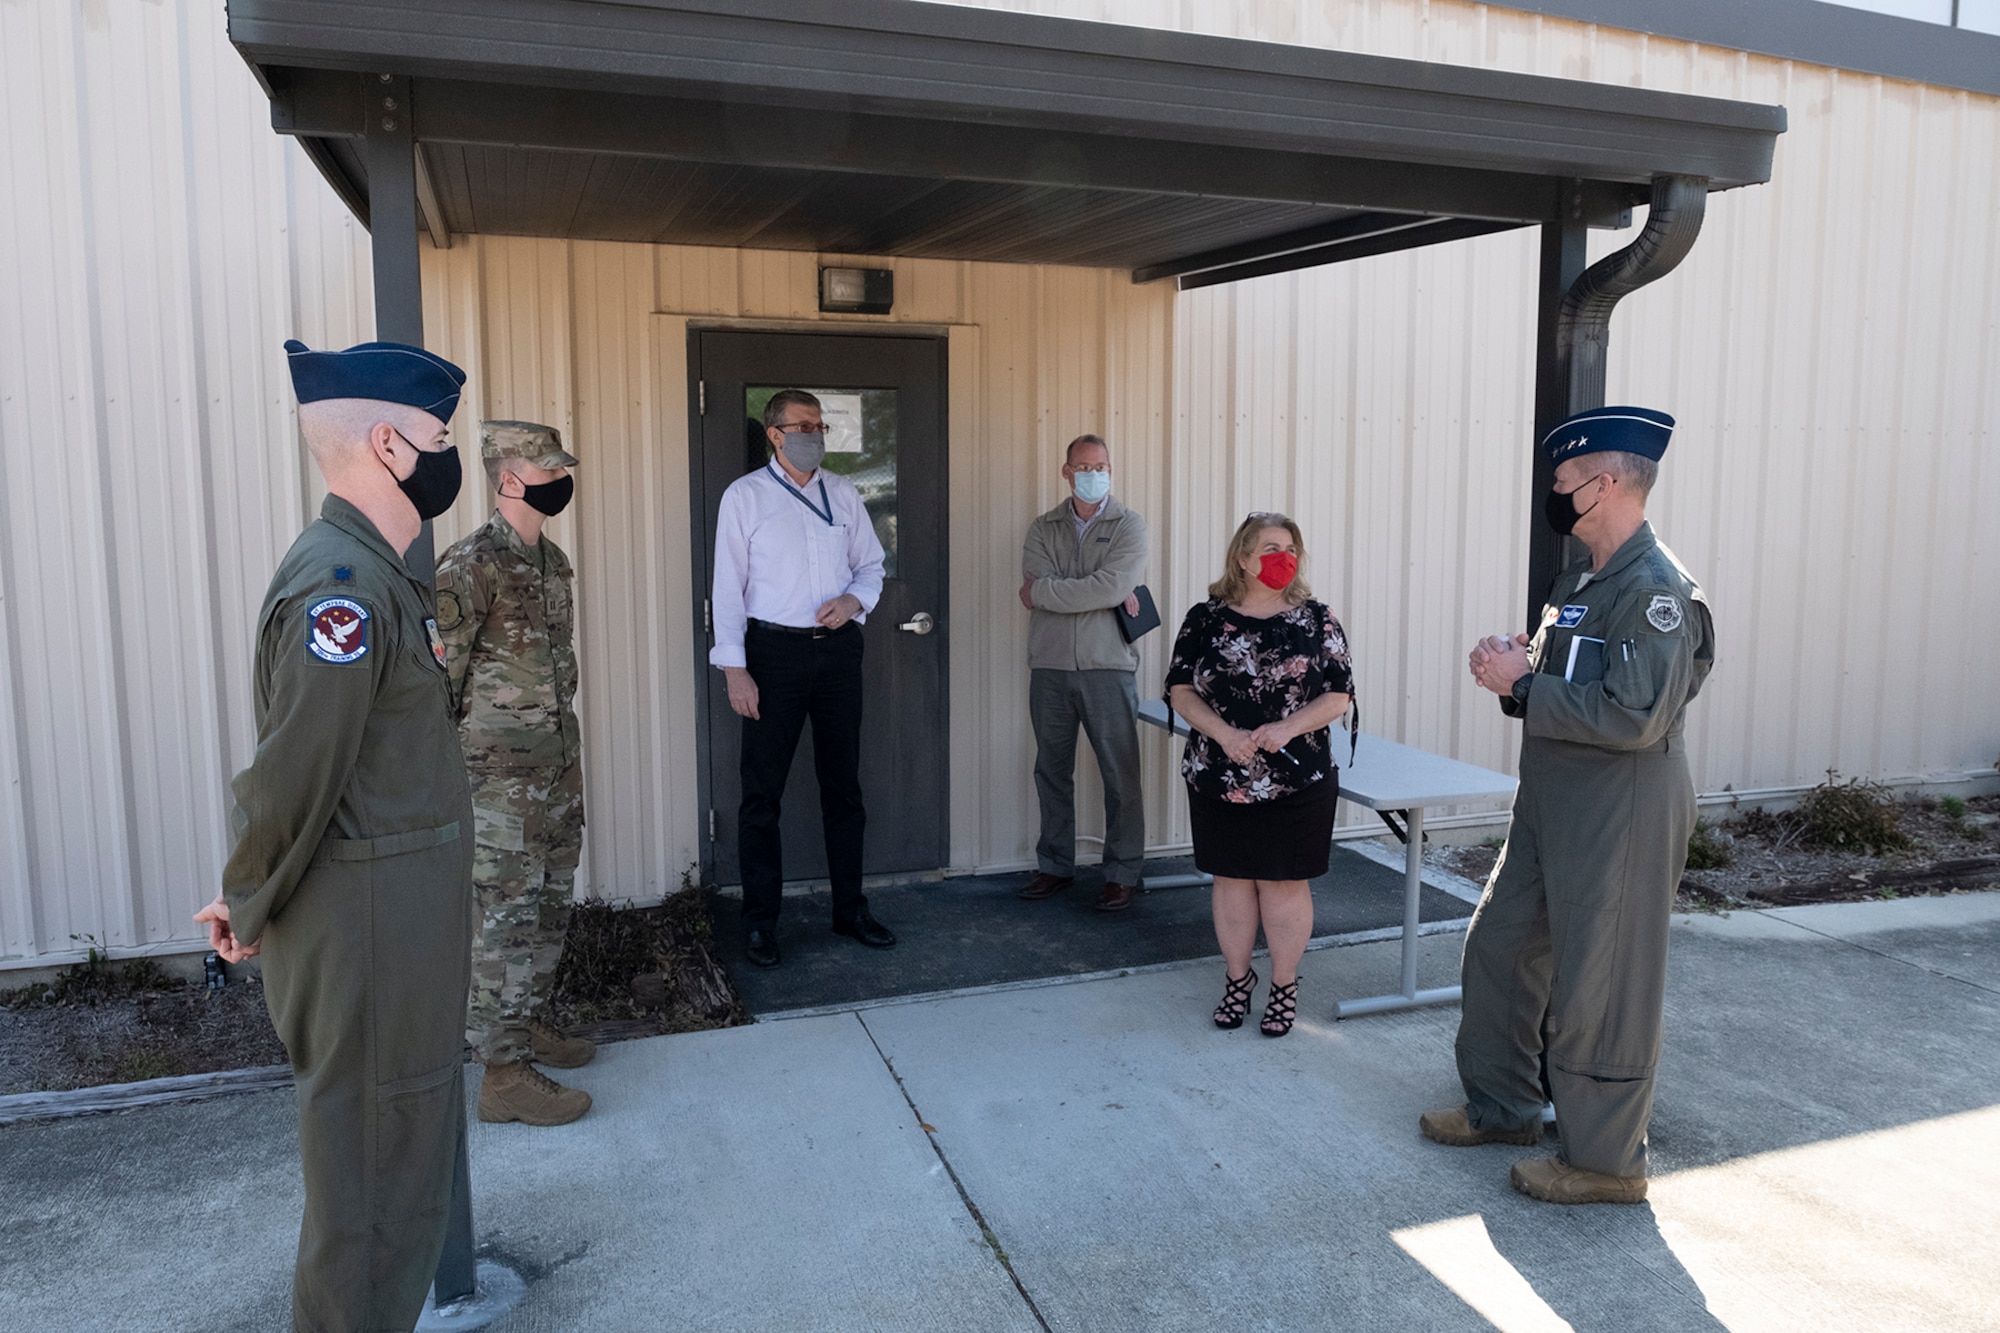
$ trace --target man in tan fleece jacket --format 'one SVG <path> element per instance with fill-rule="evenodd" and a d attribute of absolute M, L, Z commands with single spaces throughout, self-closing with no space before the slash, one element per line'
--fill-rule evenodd
<path fill-rule="evenodd" d="M 1019 895 L 1032 901 L 1054 897 L 1074 883 L 1074 770 L 1078 724 L 1089 737 L 1102 776 L 1105 800 L 1104 883 L 1094 906 L 1113 912 L 1130 907 L 1140 882 L 1145 841 L 1137 737 L 1136 649 L 1125 641 L 1113 609 L 1123 602 L 1132 613 L 1148 552 L 1145 521 L 1110 494 L 1111 466 L 1107 444 L 1097 435 L 1085 434 L 1069 443 L 1061 473 L 1073 494 L 1030 525 L 1024 545 L 1021 601 L 1029 610 L 1030 715 L 1037 742 L 1035 777 L 1040 809 L 1038 872 Z"/>

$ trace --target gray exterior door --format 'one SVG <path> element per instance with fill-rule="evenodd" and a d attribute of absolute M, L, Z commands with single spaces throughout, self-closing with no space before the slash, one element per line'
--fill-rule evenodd
<path fill-rule="evenodd" d="M 849 476 L 867 504 L 885 551 L 884 593 L 865 623 L 864 712 L 861 778 L 868 815 L 863 871 L 870 875 L 935 870 L 948 862 L 945 674 L 949 625 L 946 604 L 945 342 L 940 338 L 707 331 L 689 334 L 697 448 L 692 449 L 695 556 L 702 621 L 696 625 L 705 738 L 704 791 L 710 813 L 707 870 L 716 885 L 740 884 L 737 849 L 741 720 L 729 708 L 722 673 L 706 661 L 712 640 L 707 609 L 714 576 L 715 523 L 722 493 L 732 481 L 764 465 L 768 456 L 760 421 L 763 404 L 780 388 L 803 388 L 820 395 L 829 427 L 826 469 Z M 809 725 L 794 760 L 783 801 L 782 832 L 786 881 L 823 879 L 827 874 Z"/>

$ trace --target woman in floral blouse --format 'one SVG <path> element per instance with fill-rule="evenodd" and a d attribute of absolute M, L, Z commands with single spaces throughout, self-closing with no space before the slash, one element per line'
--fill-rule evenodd
<path fill-rule="evenodd" d="M 1240 1028 L 1258 980 L 1250 962 L 1260 923 L 1269 947 L 1273 982 L 1259 1029 L 1268 1037 L 1284 1036 L 1297 1013 L 1297 967 L 1311 934 L 1313 906 L 1307 880 L 1326 871 L 1339 781 L 1328 728 L 1346 713 L 1353 697 L 1351 665 L 1344 629 L 1325 605 L 1313 599 L 1302 572 L 1305 545 L 1296 522 L 1281 514 L 1251 513 L 1230 540 L 1222 577 L 1183 620 L 1166 678 L 1169 705 L 1193 728 L 1181 767 L 1188 786 L 1196 865 L 1214 877 L 1212 908 L 1218 940 L 1228 968 L 1227 989 L 1212 1018 L 1219 1028 Z"/>

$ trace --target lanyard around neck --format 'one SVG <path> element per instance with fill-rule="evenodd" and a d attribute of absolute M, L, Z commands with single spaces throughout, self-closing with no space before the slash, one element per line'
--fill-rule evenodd
<path fill-rule="evenodd" d="M 767 470 L 788 494 L 795 498 L 829 526 L 833 526 L 830 501 L 827 496 L 823 478 L 819 479 L 820 505 L 815 505 L 802 490 L 793 486 L 767 462 Z"/>

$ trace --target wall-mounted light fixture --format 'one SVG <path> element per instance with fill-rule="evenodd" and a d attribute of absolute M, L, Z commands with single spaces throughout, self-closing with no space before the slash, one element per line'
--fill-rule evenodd
<path fill-rule="evenodd" d="M 889 314 L 893 304 L 893 270 L 869 269 L 820 267 L 819 309 L 823 312 Z"/>

